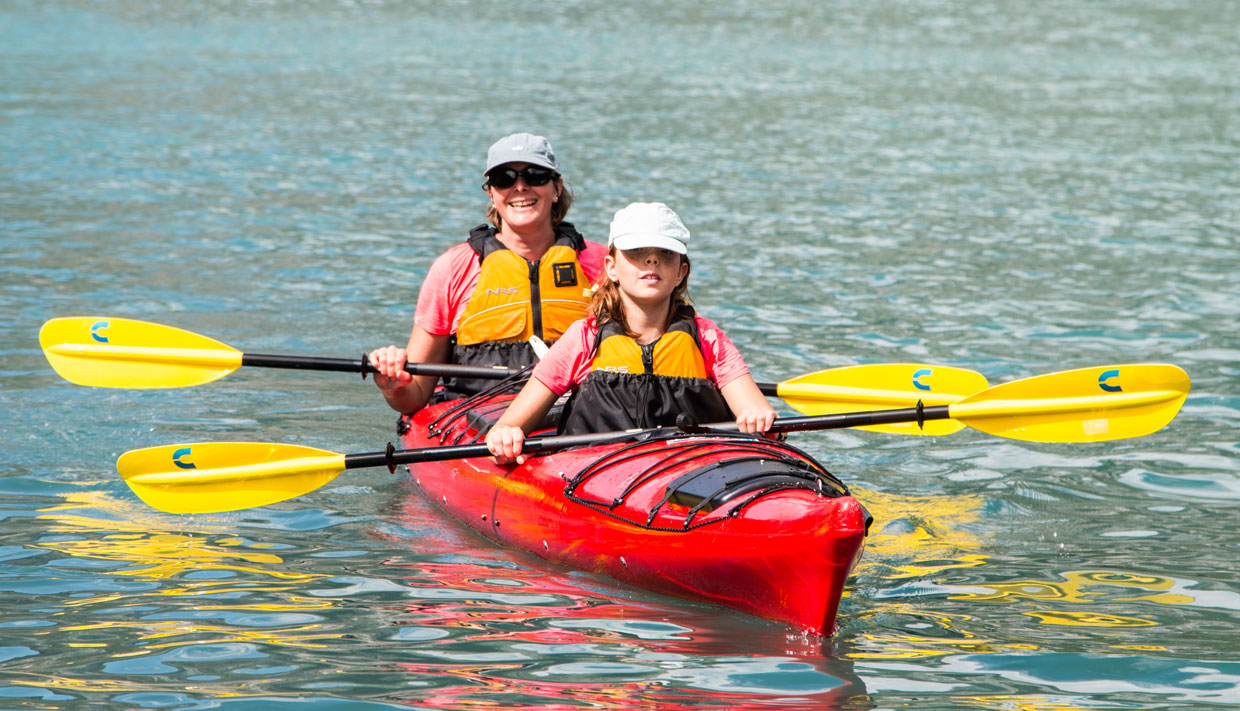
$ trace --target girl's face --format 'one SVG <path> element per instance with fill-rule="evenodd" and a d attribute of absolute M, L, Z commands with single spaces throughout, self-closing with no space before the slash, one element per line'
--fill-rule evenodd
<path fill-rule="evenodd" d="M 618 283 L 621 293 L 637 304 L 655 306 L 669 302 L 674 290 L 687 276 L 689 266 L 678 253 L 659 248 L 643 248 L 631 250 L 616 250 L 615 257 L 608 255 L 603 262 L 608 278 Z"/>
<path fill-rule="evenodd" d="M 552 219 L 552 210 L 554 202 L 558 199 L 560 189 L 555 179 L 538 186 L 530 186 L 522 176 L 508 188 L 487 187 L 488 193 L 504 225 L 518 232 L 525 232 L 536 229 L 550 228 Z M 526 163 L 511 163 L 498 167 L 522 171 L 530 166 Z"/>

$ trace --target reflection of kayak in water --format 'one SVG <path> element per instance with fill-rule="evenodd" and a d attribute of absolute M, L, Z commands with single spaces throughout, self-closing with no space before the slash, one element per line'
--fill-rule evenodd
<path fill-rule="evenodd" d="M 810 457 L 785 443 L 740 435 L 671 433 L 642 439 L 606 443 L 531 458 L 522 466 L 499 466 L 484 458 L 419 463 L 410 466 L 413 481 L 431 501 L 491 540 L 573 567 L 604 574 L 645 589 L 721 604 L 821 635 L 831 634 L 846 579 L 860 555 L 869 516 L 845 486 Z M 507 396 L 464 407 L 460 401 L 427 407 L 405 423 L 402 444 L 410 449 L 476 442 L 507 406 Z"/>

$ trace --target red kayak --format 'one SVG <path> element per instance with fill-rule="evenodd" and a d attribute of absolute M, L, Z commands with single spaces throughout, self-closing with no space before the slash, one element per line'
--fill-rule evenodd
<path fill-rule="evenodd" d="M 728 606 L 820 635 L 831 635 L 846 580 L 861 553 L 870 517 L 843 484 L 808 455 L 783 442 L 731 433 L 658 431 L 531 458 L 522 466 L 498 466 L 486 457 L 411 464 L 411 478 L 426 497 L 487 538 L 567 566 L 600 573 L 649 590 Z M 481 442 L 487 429 L 503 412 L 511 395 L 434 404 L 402 422 L 402 444 L 409 449 Z"/>

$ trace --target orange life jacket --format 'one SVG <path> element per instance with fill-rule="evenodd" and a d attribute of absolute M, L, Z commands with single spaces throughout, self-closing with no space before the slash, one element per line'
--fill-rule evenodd
<path fill-rule="evenodd" d="M 481 273 L 454 335 L 453 362 L 470 365 L 521 368 L 537 361 L 528 338 L 535 336 L 550 344 L 560 337 L 572 323 L 584 317 L 592 296 L 591 286 L 580 264 L 579 255 L 585 248 L 585 240 L 570 223 L 563 222 L 556 226 L 554 244 L 537 260 L 531 263 L 505 247 L 497 237 L 495 227 L 483 224 L 471 231 L 468 242 L 480 259 Z M 495 382 L 489 380 L 445 379 L 445 388 L 452 394 L 474 394 Z"/>
<path fill-rule="evenodd" d="M 604 323 L 597 334 L 591 370 L 566 404 L 558 430 L 565 435 L 674 425 L 682 413 L 696 423 L 712 423 L 733 420 L 729 407 L 707 372 L 694 312 L 691 306 L 682 303 L 667 331 L 653 343 L 642 345 L 626 335 L 615 322 Z"/>

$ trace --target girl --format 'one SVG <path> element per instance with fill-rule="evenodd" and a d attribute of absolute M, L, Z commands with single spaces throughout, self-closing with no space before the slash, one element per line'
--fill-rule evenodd
<path fill-rule="evenodd" d="M 700 423 L 718 422 L 734 415 L 739 429 L 750 434 L 768 431 L 776 415 L 754 381 L 737 349 L 712 321 L 696 315 L 685 297 L 690 266 L 686 246 L 691 236 L 677 215 L 663 203 L 633 203 L 617 212 L 611 224 L 608 253 L 587 316 L 571 325 L 534 369 L 531 378 L 487 436 L 486 443 L 498 462 L 525 462 L 520 454 L 525 436 L 544 417 L 561 394 L 574 390 L 560 421 L 560 433 L 599 432 L 673 425 L 681 413 Z"/>

